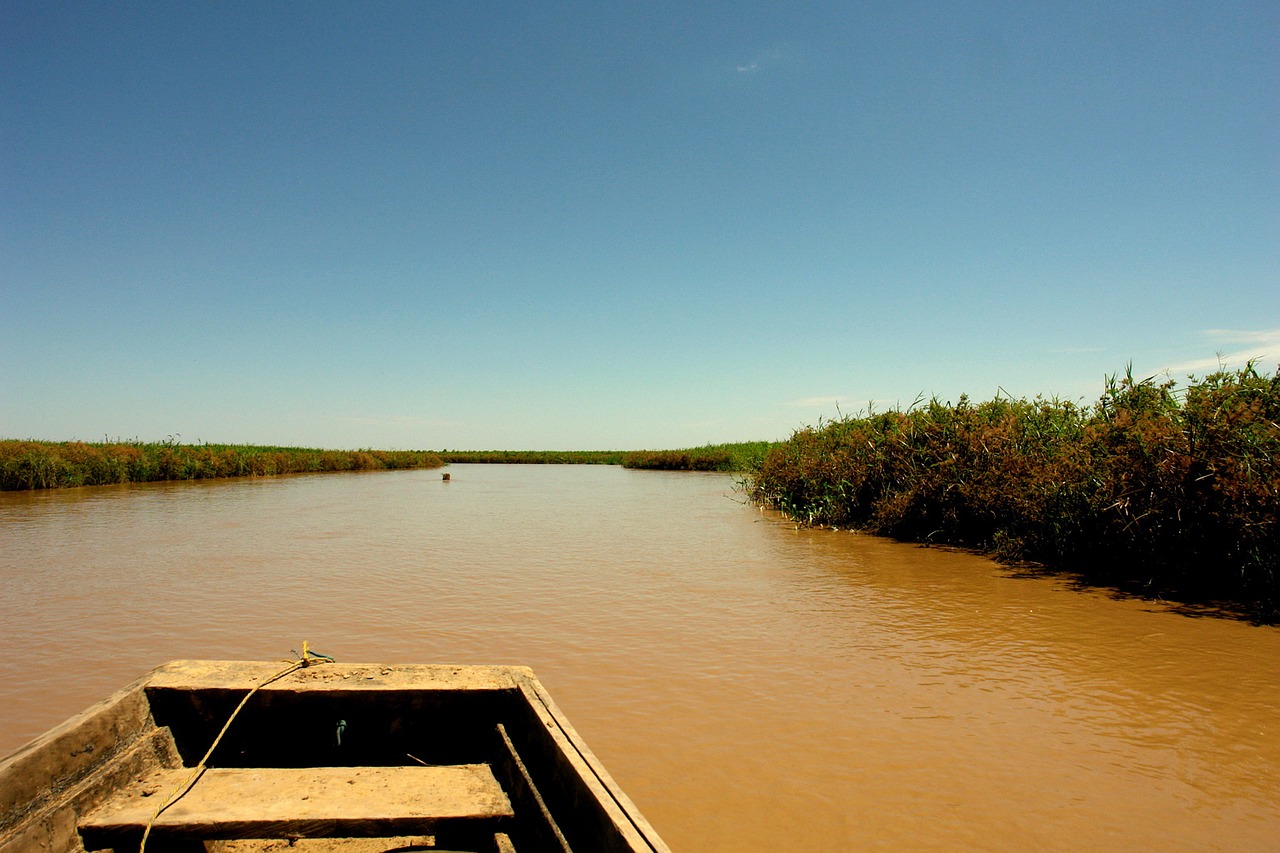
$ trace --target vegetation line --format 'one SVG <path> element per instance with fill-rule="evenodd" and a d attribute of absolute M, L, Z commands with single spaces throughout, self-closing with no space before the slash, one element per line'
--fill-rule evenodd
<path fill-rule="evenodd" d="M 173 440 L 151 443 L 133 441 L 95 443 L 0 440 L 0 490 L 28 490 L 140 482 L 279 475 L 292 473 L 441 467 L 444 463 L 438 455 L 432 452 L 367 450 L 345 451 L 300 448 L 210 444 L 185 445 Z"/>
<path fill-rule="evenodd" d="M 27 490 L 142 482 L 222 478 L 316 472 L 391 469 L 434 468 L 453 463 L 554 464 L 602 464 L 644 469 L 744 471 L 757 467 L 771 442 L 714 445 L 677 451 L 394 451 L 372 450 L 343 451 L 288 447 L 210 444 L 185 445 L 174 439 L 158 442 L 123 441 L 92 443 L 0 439 L 0 490 Z"/>
<path fill-rule="evenodd" d="M 716 471 L 748 472 L 759 468 L 767 451 L 778 443 L 760 441 L 713 445 L 709 444 L 702 447 L 677 450 L 647 451 L 636 451 L 626 454 L 622 462 L 624 467 L 639 469 L 663 470 Z"/>
<path fill-rule="evenodd" d="M 471 451 L 442 450 L 438 453 L 446 463 L 545 464 L 593 464 L 616 465 L 636 469 L 703 471 L 727 471 L 746 472 L 758 468 L 765 452 L 777 442 L 761 441 L 710 445 L 700 447 L 675 450 L 604 451 L 507 451 L 503 450 Z"/>
<path fill-rule="evenodd" d="M 778 509 L 804 524 L 858 528 L 911 541 L 946 543 L 980 549 L 1012 562 L 1030 562 L 1080 573 L 1086 580 L 1189 601 L 1214 600 L 1243 605 L 1262 620 L 1274 619 L 1280 599 L 1280 377 L 1259 375 L 1252 364 L 1238 371 L 1218 371 L 1179 389 L 1175 383 L 1110 376 L 1100 399 L 1090 407 L 1041 397 L 1030 400 L 1001 397 L 975 405 L 962 396 L 956 405 L 933 400 L 909 409 L 849 416 L 801 430 L 768 452 L 745 482 L 756 503 Z"/>
<path fill-rule="evenodd" d="M 442 450 L 438 453 L 446 463 L 511 464 L 592 464 L 615 465 L 622 464 L 625 451 L 572 451 L 496 450 L 474 451 Z"/>

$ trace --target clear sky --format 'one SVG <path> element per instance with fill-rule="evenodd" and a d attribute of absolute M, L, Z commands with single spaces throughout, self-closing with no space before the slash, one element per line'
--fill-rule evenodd
<path fill-rule="evenodd" d="M 1280 361 L 1280 3 L 1260 2 L 748 2 L 82 3 L 0 2 L 0 437 L 95 440 L 121 438 L 379 448 L 638 449 L 779 438 L 819 418 L 931 396 L 1051 395 L 1093 401 L 1111 372 L 1198 374 L 1254 356 L 1268 372 Z"/>

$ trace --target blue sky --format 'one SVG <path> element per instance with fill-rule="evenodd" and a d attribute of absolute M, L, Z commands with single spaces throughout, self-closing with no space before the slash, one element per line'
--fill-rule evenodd
<path fill-rule="evenodd" d="M 1280 359 L 1280 14 L 1275 2 L 977 3 L 31 3 L 6 0 L 0 21 L 0 437 L 53 439 L 154 438 L 335 447 L 623 449 L 780 438 L 823 417 L 930 396 L 1052 395 L 1092 401 L 1111 372 L 1198 374 L 1254 356 L 1270 371 Z"/>

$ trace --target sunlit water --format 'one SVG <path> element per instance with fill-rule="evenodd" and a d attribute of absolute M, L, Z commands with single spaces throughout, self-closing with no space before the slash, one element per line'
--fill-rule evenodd
<path fill-rule="evenodd" d="M 931 850 L 1262 850 L 1280 847 L 1280 631 L 1223 620 L 1180 616 L 1153 604 L 1073 591 L 1057 580 L 1021 579 L 980 557 L 840 532 L 802 530 L 741 503 L 724 475 L 635 472 L 609 466 L 458 466 L 446 484 L 439 471 L 333 475 L 0 494 L 0 752 L 6 752 L 166 660 L 185 657 L 279 659 L 308 639 L 314 648 L 352 662 L 522 663 L 533 667 L 597 754 L 672 847 L 679 851 L 898 849 Z"/>

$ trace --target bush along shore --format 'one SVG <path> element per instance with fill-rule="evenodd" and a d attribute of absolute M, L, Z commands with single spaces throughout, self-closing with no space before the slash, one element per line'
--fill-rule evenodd
<path fill-rule="evenodd" d="M 438 452 L 445 463 L 500 464 L 592 464 L 615 465 L 622 464 L 626 452 L 620 451 L 571 451 L 493 450 L 473 451 L 443 450 Z"/>
<path fill-rule="evenodd" d="M 0 440 L 0 490 L 25 490 L 141 482 L 278 475 L 296 473 L 441 467 L 444 463 L 438 454 L 422 451 L 338 450 L 215 444 L 186 445 L 171 441 L 153 443 L 133 442 L 107 442 L 101 443 Z"/>
<path fill-rule="evenodd" d="M 503 450 L 469 451 L 443 450 L 438 453 L 446 463 L 539 464 L 589 464 L 620 465 L 624 468 L 657 470 L 710 471 L 728 471 L 745 472 L 758 469 L 765 452 L 777 442 L 760 441 L 711 445 L 677 450 L 605 451 L 511 451 Z"/>
<path fill-rule="evenodd" d="M 761 441 L 713 445 L 679 450 L 635 451 L 625 454 L 622 461 L 624 467 L 636 469 L 664 470 L 746 472 L 759 469 L 766 452 L 777 443 Z"/>
<path fill-rule="evenodd" d="M 1075 573 L 1088 582 L 1189 602 L 1213 602 L 1244 610 L 1262 621 L 1276 621 L 1280 598 L 1280 374 L 1260 375 L 1252 364 L 1238 371 L 1219 371 L 1179 388 L 1175 383 L 1110 377 L 1099 401 L 1087 407 L 1054 399 L 996 399 L 974 405 L 964 396 L 954 405 L 936 400 L 904 410 L 850 416 L 801 430 L 766 455 L 745 483 L 751 499 L 805 524 L 855 528 L 911 541 L 952 544 L 982 550 L 1008 562 L 1031 563 Z"/>

